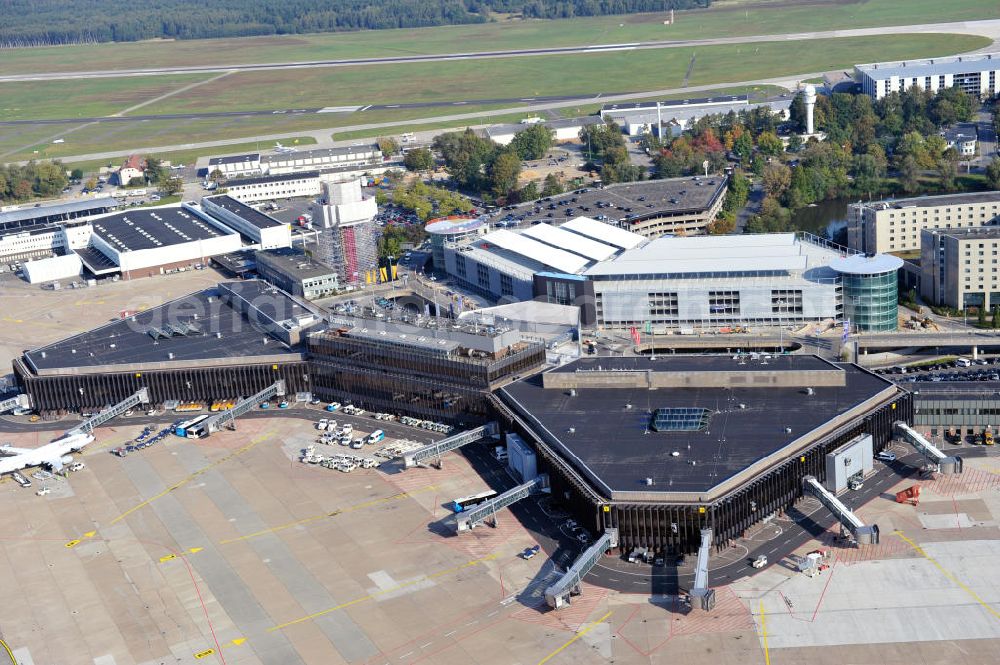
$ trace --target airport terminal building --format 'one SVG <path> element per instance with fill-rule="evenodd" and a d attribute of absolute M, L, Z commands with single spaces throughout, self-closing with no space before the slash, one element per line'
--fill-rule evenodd
<path fill-rule="evenodd" d="M 584 358 L 508 385 L 496 392 L 496 406 L 506 427 L 517 431 L 538 450 L 539 470 L 549 472 L 553 495 L 570 505 L 577 518 L 597 534 L 610 527 L 618 529 L 621 550 L 644 546 L 656 551 L 684 553 L 696 551 L 702 527 L 712 527 L 715 544 L 721 547 L 760 521 L 788 509 L 803 493 L 802 479 L 807 474 L 826 481 L 828 455 L 861 434 L 871 435 L 875 453 L 891 441 L 893 421 L 913 422 L 912 396 L 893 383 L 854 365 L 829 362 L 814 356 L 755 356 L 706 356 L 655 358 Z"/>

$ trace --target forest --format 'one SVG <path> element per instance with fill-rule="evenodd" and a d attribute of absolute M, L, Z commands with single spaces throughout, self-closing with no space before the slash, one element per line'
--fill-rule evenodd
<path fill-rule="evenodd" d="M 707 7 L 712 0 L 212 0 L 151 0 L 141 3 L 118 0 L 0 0 L 0 48 L 84 43 L 137 41 L 156 38 L 177 39 L 195 39 L 421 27 L 457 24 L 481 23 L 493 20 L 497 14 L 549 19 L 621 14 Z"/>

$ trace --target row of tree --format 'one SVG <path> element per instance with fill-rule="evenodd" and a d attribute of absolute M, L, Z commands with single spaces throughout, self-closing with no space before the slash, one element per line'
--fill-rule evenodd
<path fill-rule="evenodd" d="M 59 195 L 69 182 L 64 166 L 58 161 L 51 161 L 36 162 L 32 161 L 22 166 L 14 165 L 0 165 L 0 203 L 13 203 L 26 201 L 36 197 L 50 197 Z"/>
<path fill-rule="evenodd" d="M 274 0 L 160 0 L 150 3 L 136 3 L 123 0 L 0 0 L 0 46 L 14 46 L 133 41 L 159 38 L 192 39 L 420 27 L 487 22 L 493 13 L 520 14 L 528 18 L 562 18 L 707 7 L 711 0 L 436 0 L 432 2 L 425 0 Z"/>

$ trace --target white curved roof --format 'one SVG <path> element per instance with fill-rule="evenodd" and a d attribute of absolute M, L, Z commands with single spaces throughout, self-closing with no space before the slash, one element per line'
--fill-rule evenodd
<path fill-rule="evenodd" d="M 590 263 L 589 260 L 572 253 L 551 246 L 525 236 L 501 229 L 487 234 L 476 244 L 481 247 L 487 248 L 490 243 L 500 248 L 528 258 L 563 273 L 576 273 Z"/>
<path fill-rule="evenodd" d="M 861 275 L 878 274 L 895 271 L 902 267 L 903 263 L 902 259 L 888 254 L 876 254 L 872 256 L 867 256 L 863 254 L 857 254 L 838 258 L 830 262 L 829 267 L 840 273 Z"/>
<path fill-rule="evenodd" d="M 626 230 L 586 217 L 581 216 L 573 219 L 559 227 L 604 243 L 613 245 L 622 249 L 632 249 L 645 241 L 644 237 Z"/>

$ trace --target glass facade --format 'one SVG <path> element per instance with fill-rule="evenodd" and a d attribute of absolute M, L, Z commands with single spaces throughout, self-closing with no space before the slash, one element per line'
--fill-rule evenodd
<path fill-rule="evenodd" d="M 897 272 L 893 271 L 873 274 L 842 274 L 842 293 L 845 318 L 849 319 L 859 330 L 869 332 L 895 331 L 898 326 L 897 305 L 898 301 Z"/>

